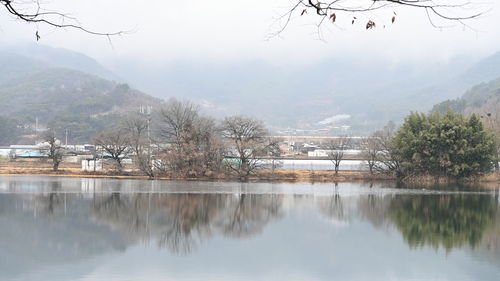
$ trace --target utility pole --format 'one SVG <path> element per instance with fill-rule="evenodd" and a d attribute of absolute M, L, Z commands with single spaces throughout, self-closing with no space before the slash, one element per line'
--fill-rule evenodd
<path fill-rule="evenodd" d="M 150 129 L 150 125 L 152 110 L 152 106 L 141 106 L 140 111 L 146 118 L 147 122 L 147 129 L 148 145 L 148 149 L 147 151 L 149 160 L 147 161 L 151 161 L 151 147 L 152 143 L 151 142 Z"/>
<path fill-rule="evenodd" d="M 38 117 L 36 117 L 35 120 L 35 145 L 37 144 L 38 140 Z"/>
<path fill-rule="evenodd" d="M 65 133 L 65 144 L 67 147 L 68 143 L 68 131 L 66 128 Z"/>
<path fill-rule="evenodd" d="M 149 106 L 147 108 L 147 131 L 149 144 L 148 149 L 148 153 L 150 156 L 151 152 L 150 151 L 151 147 L 151 143 L 150 128 L 151 114 L 152 108 L 153 107 Z"/>

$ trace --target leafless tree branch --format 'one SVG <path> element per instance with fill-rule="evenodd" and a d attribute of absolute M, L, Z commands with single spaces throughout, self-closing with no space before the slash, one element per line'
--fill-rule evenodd
<path fill-rule="evenodd" d="M 25 22 L 38 24 L 39 23 L 58 28 L 67 28 L 79 30 L 89 34 L 108 37 L 108 39 L 112 36 L 121 35 L 127 32 L 124 31 L 110 32 L 100 32 L 86 28 L 79 23 L 77 19 L 67 14 L 55 11 L 48 11 L 43 9 L 39 0 L 24 1 L 6 0 L 0 0 L 0 4 L 3 5 L 7 12 L 17 19 Z M 40 37 L 37 30 L 36 37 L 38 41 Z"/>
<path fill-rule="evenodd" d="M 469 27 L 465 22 L 477 18 L 487 12 L 486 10 L 480 10 L 481 5 L 468 0 L 332 0 L 324 2 L 320 0 L 291 0 L 291 6 L 280 16 L 276 19 L 275 23 L 278 27 L 276 31 L 270 34 L 269 38 L 279 36 L 289 25 L 295 16 L 304 16 L 310 14 L 318 18 L 317 25 L 319 35 L 320 33 L 320 28 L 324 23 L 329 22 L 336 24 L 339 19 L 341 14 L 346 17 L 351 25 L 358 23 L 358 15 L 365 14 L 370 14 L 370 17 L 375 16 L 374 12 L 385 9 L 406 7 L 419 11 L 423 11 L 427 16 L 432 26 L 437 27 L 441 27 L 434 22 L 437 18 L 445 21 L 458 23 L 465 27 Z M 369 18 L 363 23 L 367 29 L 372 29 L 376 28 L 378 21 Z M 395 10 L 389 21 L 395 23 L 397 15 Z"/>

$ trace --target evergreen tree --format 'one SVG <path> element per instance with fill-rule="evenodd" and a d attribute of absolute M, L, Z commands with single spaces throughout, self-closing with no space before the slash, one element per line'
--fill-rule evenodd
<path fill-rule="evenodd" d="M 406 176 L 417 175 L 426 175 L 443 176 L 459 178 L 475 176 L 490 171 L 494 161 L 496 153 L 495 139 L 491 133 L 485 130 L 481 121 L 475 114 L 466 119 L 463 115 L 449 111 L 444 115 L 437 113 L 428 115 L 420 113 L 412 113 L 406 118 L 404 123 L 393 139 L 393 143 L 402 160 L 403 171 Z"/>

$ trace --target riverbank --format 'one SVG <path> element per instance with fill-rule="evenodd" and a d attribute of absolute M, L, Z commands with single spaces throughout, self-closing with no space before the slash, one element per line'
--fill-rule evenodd
<path fill-rule="evenodd" d="M 273 172 L 266 170 L 262 170 L 253 175 L 248 177 L 247 181 L 270 181 L 293 182 L 315 182 L 319 183 L 332 182 L 349 182 L 372 181 L 395 181 L 396 179 L 387 175 L 379 174 L 373 175 L 367 172 L 359 171 L 341 171 L 337 174 L 333 171 L 318 171 L 312 172 L 309 170 L 277 170 Z M 56 172 L 46 169 L 1 169 L 0 175 L 10 176 L 15 175 L 28 175 L 62 177 L 93 178 L 135 179 L 148 179 L 148 177 L 143 175 L 127 172 L 122 174 L 118 174 L 111 172 L 90 172 L 78 171 L 71 169 L 61 169 Z M 185 178 L 161 176 L 154 178 L 157 180 L 178 180 L 201 181 L 238 181 L 238 177 L 226 176 L 203 177 L 193 178 Z"/>
<path fill-rule="evenodd" d="M 140 179 L 148 179 L 148 177 L 140 174 L 138 171 L 135 171 L 126 166 L 123 173 L 117 174 L 114 170 L 96 171 L 97 172 L 82 171 L 80 165 L 73 163 L 61 163 L 59 171 L 53 172 L 51 162 L 47 161 L 33 160 L 18 160 L 16 161 L 0 161 L 0 175 L 26 175 L 49 176 L 79 177 L 98 178 Z M 394 181 L 395 178 L 382 174 L 371 174 L 367 171 L 339 171 L 337 174 L 333 171 L 324 170 L 294 169 L 278 169 L 273 171 L 269 170 L 260 170 L 255 174 L 249 177 L 247 181 L 272 181 L 295 182 L 338 182 L 361 181 Z M 157 177 L 158 180 L 193 180 L 230 181 L 237 180 L 239 178 L 223 174 L 210 177 L 188 178 L 169 177 L 163 176 Z"/>
<path fill-rule="evenodd" d="M 260 170 L 255 174 L 246 179 L 253 182 L 265 181 L 292 182 L 328 183 L 345 182 L 394 182 L 398 180 L 394 177 L 389 175 L 379 173 L 373 174 L 367 171 L 340 171 L 336 173 L 330 170 L 288 169 L 278 169 L 273 171 L 269 170 Z M 148 179 L 148 177 L 130 169 L 125 169 L 125 171 L 119 174 L 112 170 L 100 171 L 95 172 L 83 171 L 79 165 L 75 163 L 64 163 L 60 165 L 60 170 L 56 172 L 52 171 L 52 164 L 48 161 L 44 161 L 25 160 L 21 161 L 0 161 L 0 175 L 31 175 L 44 176 L 67 177 L 90 178 L 138 179 Z M 178 180 L 201 181 L 239 181 L 236 177 L 221 174 L 209 177 L 185 178 L 162 176 L 154 178 L 158 180 Z M 467 183 L 475 183 L 486 184 L 494 188 L 500 187 L 500 174 L 496 173 L 492 173 L 473 180 L 467 181 Z M 432 185 L 442 183 L 430 177 L 416 179 L 410 180 L 409 183 L 416 182 Z"/>

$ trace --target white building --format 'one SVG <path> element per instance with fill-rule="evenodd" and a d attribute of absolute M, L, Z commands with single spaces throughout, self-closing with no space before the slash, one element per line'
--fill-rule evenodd
<path fill-rule="evenodd" d="M 336 151 L 334 150 L 329 150 L 317 149 L 313 151 L 309 151 L 308 154 L 309 157 L 326 157 L 334 153 Z M 344 150 L 344 155 L 348 155 L 352 156 L 359 155 L 361 154 L 361 150 Z"/>
<path fill-rule="evenodd" d="M 85 159 L 87 160 L 82 160 L 81 165 L 82 163 L 82 170 L 87 171 L 102 171 L 103 169 L 103 160 L 101 159 Z"/>

